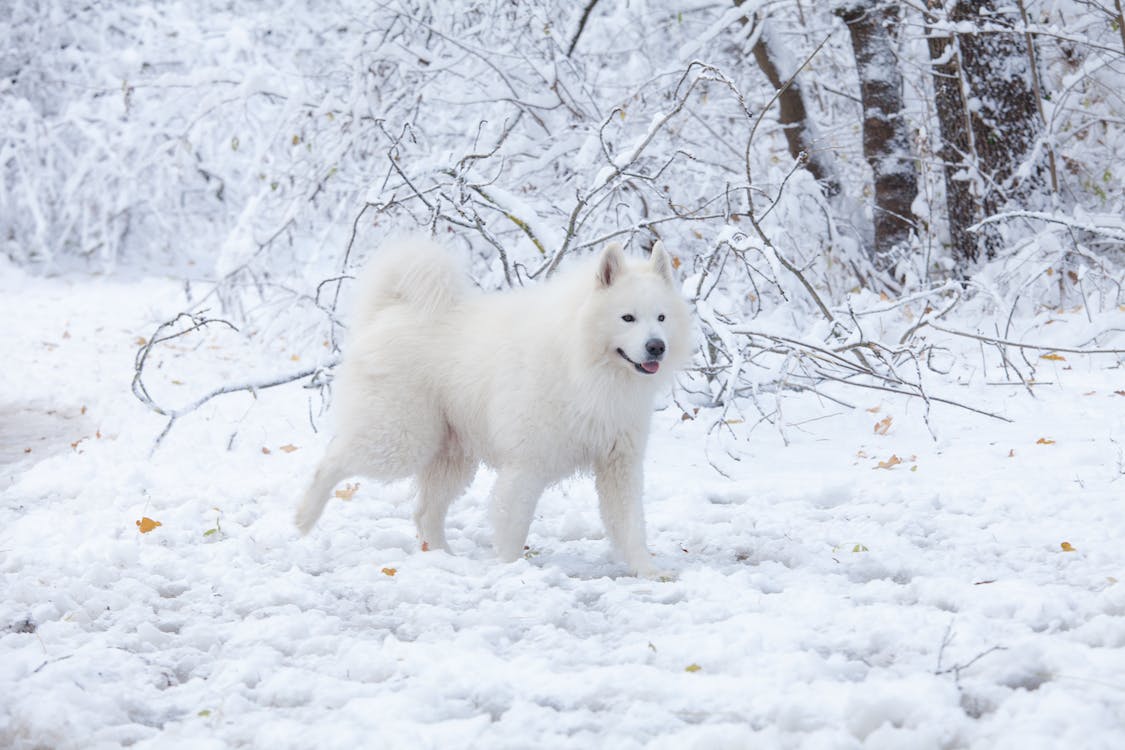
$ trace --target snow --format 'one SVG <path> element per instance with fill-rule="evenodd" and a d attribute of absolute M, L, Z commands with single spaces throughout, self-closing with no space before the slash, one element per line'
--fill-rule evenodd
<path fill-rule="evenodd" d="M 1012 417 L 1011 425 L 935 405 L 936 443 L 924 430 L 920 404 L 874 394 L 855 411 L 827 408 L 811 395 L 786 400 L 788 449 L 766 424 L 734 439 L 711 433 L 706 409 L 686 420 L 674 405 L 657 414 L 646 467 L 650 545 L 674 581 L 630 579 L 603 539 L 590 480 L 580 478 L 547 492 L 532 530 L 529 558 L 506 566 L 492 556 L 483 506 L 492 477 L 484 471 L 452 511 L 450 540 L 457 556 L 415 551 L 408 486 L 361 483 L 352 501 L 335 501 L 309 538 L 297 538 L 290 513 L 327 437 L 311 432 L 306 397 L 295 388 L 224 398 L 181 420 L 150 459 L 149 448 L 163 424 L 127 393 L 136 340 L 184 303 L 174 282 L 34 278 L 10 266 L 2 268 L 7 364 L 0 378 L 0 434 L 34 450 L 4 451 L 0 520 L 0 746 L 17 748 L 406 746 L 413 747 L 1121 747 L 1125 691 L 1125 571 L 1121 550 L 1125 401 L 1120 370 L 1093 358 L 1056 363 L 1034 400 L 1019 388 L 964 384 L 961 395 Z M 290 343 L 272 333 L 261 340 L 199 339 L 167 354 L 159 372 L 188 388 L 213 376 L 205 350 L 242 369 L 287 362 Z M 144 516 L 162 524 L 145 535 L 135 525 Z M 904 462 L 888 470 L 873 468 L 893 453 Z M 887 435 L 875 434 L 871 424 L 890 416 Z"/>

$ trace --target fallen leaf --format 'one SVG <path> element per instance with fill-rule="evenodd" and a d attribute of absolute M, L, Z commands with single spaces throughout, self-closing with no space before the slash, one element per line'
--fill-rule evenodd
<path fill-rule="evenodd" d="M 82 437 L 76 441 L 69 443 L 73 450 L 77 451 L 78 447 L 81 443 L 87 439 L 86 437 Z"/>
<path fill-rule="evenodd" d="M 1049 353 L 1047 354 L 1041 355 L 1041 359 L 1052 361 L 1065 361 L 1065 357 L 1056 353 Z"/>
<path fill-rule="evenodd" d="M 87 411 L 87 406 L 83 405 L 80 410 L 80 415 L 85 415 Z"/>
<path fill-rule="evenodd" d="M 145 346 L 147 343 L 147 339 L 142 336 L 136 338 L 135 341 L 136 345 L 141 346 Z"/>
<path fill-rule="evenodd" d="M 71 337 L 71 333 L 70 335 L 69 331 L 64 330 L 64 332 L 61 337 L 61 338 L 66 339 L 70 339 Z"/>
<path fill-rule="evenodd" d="M 428 543 L 429 542 L 423 541 L 421 547 L 421 551 L 423 552 L 427 552 L 429 551 L 429 547 Z"/>
<path fill-rule="evenodd" d="M 172 382 L 170 383 L 177 385 L 184 385 L 184 381 L 178 379 L 174 379 L 170 381 Z"/>
<path fill-rule="evenodd" d="M 355 483 L 353 484 L 347 484 L 341 489 L 336 490 L 334 493 L 335 497 L 349 502 L 352 499 L 359 487 L 359 483 Z"/>
<path fill-rule="evenodd" d="M 300 356 L 296 354 L 292 354 L 294 355 L 291 355 L 290 360 L 295 362 L 300 361 Z"/>
<path fill-rule="evenodd" d="M 863 450 L 861 449 L 857 451 L 856 456 L 860 458 L 868 458 L 868 454 Z"/>
<path fill-rule="evenodd" d="M 157 527 L 162 526 L 161 522 L 152 519 L 147 517 L 141 517 L 143 518 L 135 522 L 141 533 L 149 533 Z"/>
<path fill-rule="evenodd" d="M 916 465 L 912 466 L 911 465 L 910 471 L 915 472 L 918 470 L 918 466 Z"/>
<path fill-rule="evenodd" d="M 677 256 L 673 255 L 672 258 L 672 263 L 673 269 L 677 269 L 677 270 L 681 267 L 682 263 L 681 259 Z"/>
<path fill-rule="evenodd" d="M 1055 275 L 1054 274 L 1054 269 L 1050 267 L 1046 270 L 1046 275 L 1051 276 Z"/>
<path fill-rule="evenodd" d="M 890 469 L 895 466 L 902 463 L 902 460 L 896 455 L 892 454 L 890 458 L 885 461 L 880 461 L 875 468 L 884 469 Z"/>
<path fill-rule="evenodd" d="M 888 415 L 883 419 L 877 422 L 874 426 L 874 433 L 885 436 L 889 429 L 893 420 L 892 416 Z"/>
<path fill-rule="evenodd" d="M 696 664 L 692 663 L 685 667 L 685 671 L 690 673 L 694 673 L 699 671 L 703 668 Z"/>
<path fill-rule="evenodd" d="M 1063 552 L 1073 552 L 1077 550 L 1067 541 L 1063 541 L 1060 546 Z"/>
<path fill-rule="evenodd" d="M 694 416 L 691 415 L 686 412 L 683 412 L 681 417 L 681 421 L 685 421 L 694 420 Z"/>
<path fill-rule="evenodd" d="M 1040 437 L 1036 442 L 1036 444 L 1045 445 L 1051 445 L 1056 443 L 1056 441 L 1052 439 L 1044 438 L 1046 437 Z"/>
<path fill-rule="evenodd" d="M 388 576 L 393 577 L 397 573 L 397 569 L 392 567 L 383 567 L 381 570 L 382 573 Z"/>
<path fill-rule="evenodd" d="M 866 409 L 866 411 L 874 414 L 879 412 L 881 408 L 880 406 L 875 406 L 870 408 Z"/>
<path fill-rule="evenodd" d="M 287 444 L 279 447 L 280 450 L 286 453 L 291 453 L 299 449 L 297 446 L 291 444 Z"/>
<path fill-rule="evenodd" d="M 1016 457 L 1015 456 L 1015 454 L 1014 449 L 1010 449 L 1008 456 L 1010 458 Z"/>
<path fill-rule="evenodd" d="M 262 453 L 267 455 L 271 454 L 270 448 L 262 446 L 261 451 Z"/>
<path fill-rule="evenodd" d="M 856 543 L 852 549 L 853 554 L 854 553 L 866 552 L 870 550 L 866 546 L 861 543 Z"/>
<path fill-rule="evenodd" d="M 1090 391 L 1082 394 L 1082 395 L 1087 396 L 1095 395 L 1097 392 L 1095 389 L 1094 391 Z"/>
<path fill-rule="evenodd" d="M 1067 270 L 1067 276 L 1071 281 L 1072 283 L 1077 284 L 1079 280 L 1076 272 L 1072 270 Z M 1081 309 L 1080 305 L 1077 309 Z"/>
<path fill-rule="evenodd" d="M 31 447 L 27 447 L 25 448 L 24 449 L 24 454 L 33 452 Z"/>
<path fill-rule="evenodd" d="M 1125 390 L 1118 390 L 1113 392 L 1116 393 L 1114 394 L 1121 396 L 1125 396 Z"/>
<path fill-rule="evenodd" d="M 729 419 L 727 420 L 723 420 L 725 425 L 734 425 L 743 424 L 745 420 L 739 419 Z"/>

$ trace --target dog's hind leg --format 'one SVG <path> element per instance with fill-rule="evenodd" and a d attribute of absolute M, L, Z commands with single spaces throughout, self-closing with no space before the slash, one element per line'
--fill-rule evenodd
<path fill-rule="evenodd" d="M 417 503 L 414 516 L 420 542 L 424 550 L 448 549 L 445 533 L 445 520 L 449 506 L 465 489 L 471 481 L 477 468 L 477 462 L 464 454 L 455 438 L 451 435 L 437 456 L 417 477 Z"/>
<path fill-rule="evenodd" d="M 301 535 L 307 534 L 319 518 L 330 497 L 331 490 L 342 480 L 353 474 L 342 458 L 343 454 L 338 445 L 332 444 L 317 469 L 313 479 L 297 509 L 295 521 Z"/>
<path fill-rule="evenodd" d="M 514 561 L 522 555 L 536 505 L 547 484 L 536 472 L 513 468 L 501 468 L 493 492 L 490 513 L 494 532 L 494 545 L 500 559 L 506 562 Z"/>

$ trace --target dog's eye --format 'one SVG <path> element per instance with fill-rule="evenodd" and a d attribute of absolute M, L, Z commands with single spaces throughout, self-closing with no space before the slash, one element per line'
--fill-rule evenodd
<path fill-rule="evenodd" d="M 664 314 L 660 314 L 658 317 L 658 321 L 660 322 L 664 322 L 665 318 L 665 316 Z"/>
<path fill-rule="evenodd" d="M 635 316 L 631 314 L 627 314 L 622 316 L 622 320 L 629 323 L 635 322 Z"/>

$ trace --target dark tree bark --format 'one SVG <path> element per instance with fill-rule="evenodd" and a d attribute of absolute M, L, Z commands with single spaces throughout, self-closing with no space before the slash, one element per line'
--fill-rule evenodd
<path fill-rule="evenodd" d="M 960 36 L 961 58 L 966 87 L 974 104 L 968 111 L 978 168 L 988 180 L 982 192 L 982 209 L 985 216 L 997 213 L 1010 198 L 1025 200 L 1043 185 L 1042 163 L 1031 165 L 1025 180 L 1015 180 L 1015 172 L 1028 159 L 1041 131 L 1037 99 L 1034 93 L 1026 36 L 1015 30 L 1019 22 L 1018 11 L 1010 5 L 999 11 L 1000 0 L 961 0 L 953 5 L 951 18 L 954 22 L 974 21 L 982 27 L 982 32 Z M 988 257 L 992 257 L 997 248 L 986 237 L 985 248 Z"/>
<path fill-rule="evenodd" d="M 913 228 L 912 205 L 917 194 L 917 174 L 908 125 L 903 117 L 902 80 L 894 47 L 898 23 L 898 6 L 876 0 L 850 0 L 836 7 L 836 12 L 848 27 L 856 61 L 863 111 L 863 149 L 865 158 L 872 170 L 874 190 L 874 241 L 871 258 L 878 272 L 889 272 L 909 244 Z"/>
<path fill-rule="evenodd" d="M 942 144 L 939 155 L 944 163 L 948 216 L 954 254 L 964 274 L 968 264 L 982 257 L 993 258 L 1002 241 L 994 225 L 983 226 L 975 235 L 967 229 L 981 219 L 998 211 L 1012 198 L 1024 202 L 1043 186 L 1042 163 L 1027 164 L 1042 126 L 1032 78 L 1026 36 L 1014 30 L 1015 17 L 999 12 L 999 0 L 927 0 L 927 37 L 931 59 L 936 108 Z M 971 22 L 977 30 L 951 35 L 939 26 L 944 22 Z M 1025 166 L 1023 178 L 1016 171 Z"/>
<path fill-rule="evenodd" d="M 839 194 L 840 186 L 826 151 L 815 147 L 813 133 L 814 129 L 808 117 L 802 90 L 798 81 L 794 79 L 788 87 L 784 87 L 791 74 L 781 70 L 778 63 L 779 55 L 776 41 L 771 38 L 769 25 L 763 25 L 752 51 L 755 61 L 771 85 L 778 90 L 784 89 L 778 98 L 779 118 L 791 157 L 796 160 L 803 151 L 807 156 L 806 168 L 821 185 L 826 195 L 830 197 Z M 733 0 L 736 6 L 741 7 L 746 0 Z M 755 19 L 758 24 L 768 24 L 765 19 Z M 741 23 L 749 23 L 751 19 L 743 16 Z"/>
<path fill-rule="evenodd" d="M 972 190 L 970 159 L 972 148 L 969 136 L 968 113 L 962 87 L 962 76 L 957 46 L 952 36 L 945 35 L 931 28 L 943 18 L 938 14 L 942 7 L 942 0 L 928 0 L 928 7 L 932 12 L 926 14 L 928 48 L 931 60 L 935 105 L 941 143 L 937 155 L 943 164 L 948 219 L 953 255 L 962 266 L 977 259 L 979 255 L 977 238 L 967 229 L 977 221 L 978 209 Z"/>

